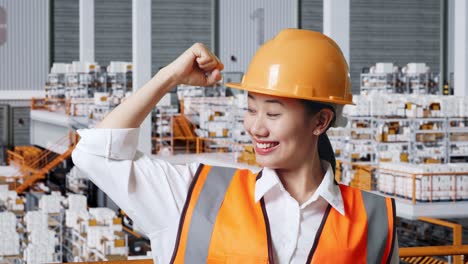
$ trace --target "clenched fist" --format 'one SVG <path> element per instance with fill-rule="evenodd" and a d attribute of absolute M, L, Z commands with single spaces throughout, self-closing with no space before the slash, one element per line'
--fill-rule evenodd
<path fill-rule="evenodd" d="M 221 75 L 220 71 L 223 70 L 224 66 L 218 58 L 203 44 L 199 43 L 195 43 L 175 60 L 167 66 L 165 68 L 166 72 L 171 75 L 174 85 L 184 84 L 198 86 L 209 86 L 214 84 L 221 79 Z"/>

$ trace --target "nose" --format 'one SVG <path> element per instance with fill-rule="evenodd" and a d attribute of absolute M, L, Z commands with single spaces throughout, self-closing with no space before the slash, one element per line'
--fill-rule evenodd
<path fill-rule="evenodd" d="M 268 137 L 269 133 L 269 131 L 267 128 L 263 117 L 259 116 L 257 117 L 256 117 L 252 120 L 251 125 L 249 129 L 250 134 L 256 137 Z"/>

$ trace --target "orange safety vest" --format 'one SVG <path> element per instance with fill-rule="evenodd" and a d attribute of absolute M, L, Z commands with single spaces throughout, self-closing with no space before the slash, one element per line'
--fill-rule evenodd
<path fill-rule="evenodd" d="M 186 202 L 181 215 L 176 243 L 171 263 L 192 263 L 196 264 L 207 263 L 241 263 L 245 264 L 274 263 L 272 245 L 268 218 L 263 197 L 259 202 L 255 202 L 254 197 L 255 184 L 262 174 L 254 174 L 247 170 L 200 165 L 189 190 Z M 393 199 L 387 198 L 342 185 L 339 185 L 344 203 L 345 212 L 344 216 L 329 205 L 326 210 L 308 257 L 307 263 L 389 263 L 391 259 L 395 234 L 395 208 Z"/>

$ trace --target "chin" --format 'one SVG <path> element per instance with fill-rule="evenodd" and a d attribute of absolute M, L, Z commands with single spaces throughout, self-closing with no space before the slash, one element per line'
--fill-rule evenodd
<path fill-rule="evenodd" d="M 259 155 L 256 155 L 256 160 L 257 164 L 261 167 L 265 167 L 273 169 L 276 169 L 281 167 L 281 164 L 277 161 L 272 160 L 268 158 L 263 157 L 259 157 Z"/>

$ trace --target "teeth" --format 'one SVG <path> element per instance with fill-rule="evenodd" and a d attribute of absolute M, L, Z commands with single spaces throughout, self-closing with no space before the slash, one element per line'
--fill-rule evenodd
<path fill-rule="evenodd" d="M 272 143 L 256 143 L 256 145 L 258 148 L 265 149 L 273 147 L 276 144 Z"/>

